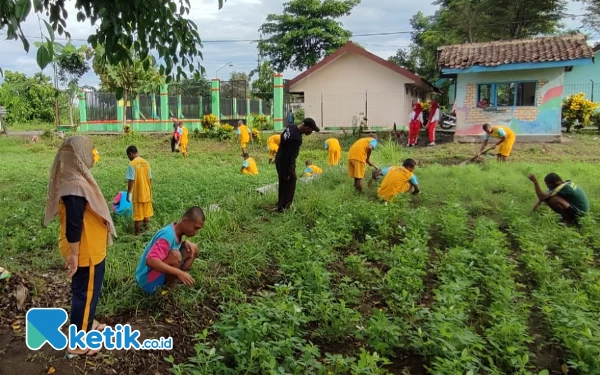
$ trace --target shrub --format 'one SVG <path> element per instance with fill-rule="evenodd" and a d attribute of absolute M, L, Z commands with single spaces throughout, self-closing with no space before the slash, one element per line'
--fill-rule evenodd
<path fill-rule="evenodd" d="M 253 127 L 260 130 L 265 130 L 269 129 L 270 125 L 268 117 L 264 115 L 260 114 L 252 114 L 253 120 Z"/>
<path fill-rule="evenodd" d="M 213 129 L 218 120 L 216 116 L 212 114 L 206 114 L 208 115 L 204 115 L 201 121 L 203 129 L 206 131 Z"/>
<path fill-rule="evenodd" d="M 305 113 L 304 108 L 299 108 L 294 114 L 294 121 L 295 123 L 299 123 L 303 121 L 305 117 Z"/>
<path fill-rule="evenodd" d="M 208 130 L 204 130 L 209 138 L 213 138 L 218 139 L 222 141 L 230 139 L 233 137 L 234 127 L 227 124 L 223 125 L 215 125 Z"/>
<path fill-rule="evenodd" d="M 253 128 L 252 131 L 252 136 L 259 144 L 261 141 L 261 135 L 260 131 L 256 128 Z"/>
<path fill-rule="evenodd" d="M 564 99 L 562 105 L 562 110 L 563 124 L 567 129 L 569 133 L 571 128 L 574 124 L 576 129 L 580 129 L 584 127 L 592 125 L 592 116 L 597 108 L 600 106 L 599 104 L 586 99 L 584 93 L 579 93 L 570 96 Z"/>
<path fill-rule="evenodd" d="M 600 112 L 594 112 L 591 116 L 590 118 L 592 126 L 598 127 L 597 128 L 599 132 L 600 130 Z"/>

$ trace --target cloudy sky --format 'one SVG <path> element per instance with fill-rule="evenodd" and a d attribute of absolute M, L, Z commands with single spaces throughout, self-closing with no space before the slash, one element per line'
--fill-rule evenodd
<path fill-rule="evenodd" d="M 203 52 L 204 60 L 202 64 L 205 68 L 207 77 L 214 78 L 217 70 L 231 61 L 232 68 L 227 66 L 219 71 L 219 78 L 226 79 L 232 70 L 247 72 L 256 67 L 257 55 L 256 43 L 247 42 L 218 42 L 225 40 L 258 40 L 258 29 L 269 13 L 282 13 L 282 0 L 228 0 L 221 11 L 217 9 L 217 0 L 190 0 L 191 6 L 190 18 L 197 24 L 204 47 Z M 411 31 L 409 20 L 416 12 L 421 11 L 428 15 L 432 14 L 436 8 L 428 0 L 422 1 L 401 0 L 385 2 L 378 0 L 363 0 L 349 16 L 342 19 L 343 25 L 355 34 L 352 40 L 364 45 L 368 50 L 384 58 L 394 54 L 397 49 L 408 47 L 411 37 L 407 34 L 400 34 L 385 36 L 358 36 L 364 34 Z M 6 70 L 16 70 L 29 74 L 39 71 L 35 57 L 35 47 L 27 54 L 23 49 L 20 41 L 4 40 L 5 31 L 0 31 L 0 67 Z M 76 22 L 74 10 L 69 12 L 68 28 L 73 39 L 73 43 L 78 45 L 84 43 L 93 29 L 90 25 Z M 38 18 L 34 15 L 30 15 L 22 29 L 32 43 L 40 38 L 40 28 Z M 83 78 L 80 84 L 98 86 L 98 79 L 94 73 L 88 73 Z M 580 15 L 584 12 L 580 4 L 572 1 L 569 5 L 568 14 Z M 566 28 L 580 28 L 581 16 L 564 20 Z M 299 72 L 287 71 L 283 73 L 288 78 L 292 78 Z M 52 75 L 51 67 L 47 67 L 43 73 Z M 73 9 L 73 1 L 68 1 L 67 5 Z"/>

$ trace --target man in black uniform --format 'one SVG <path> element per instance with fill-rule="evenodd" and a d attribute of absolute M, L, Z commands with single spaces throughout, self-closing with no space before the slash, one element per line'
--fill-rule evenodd
<path fill-rule="evenodd" d="M 306 117 L 300 125 L 290 125 L 282 132 L 280 144 L 275 161 L 279 181 L 277 210 L 281 212 L 289 207 L 292 203 L 295 191 L 297 177 L 295 171 L 296 165 L 296 161 L 302 142 L 302 135 L 310 135 L 313 131 L 318 132 L 320 131 L 314 120 Z"/>

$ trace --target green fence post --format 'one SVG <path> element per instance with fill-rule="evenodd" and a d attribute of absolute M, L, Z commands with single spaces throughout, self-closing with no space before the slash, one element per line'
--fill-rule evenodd
<path fill-rule="evenodd" d="M 132 121 L 133 119 L 132 128 L 133 130 L 137 131 L 139 130 L 140 110 L 139 96 L 136 95 L 136 96 L 133 102 L 132 111 Z"/>
<path fill-rule="evenodd" d="M 114 129 L 109 129 L 115 131 L 119 131 L 120 127 L 122 132 L 123 131 L 122 126 L 123 126 L 124 112 L 124 108 L 125 104 L 123 99 L 122 99 L 118 101 L 117 110 L 117 118 L 118 124 L 116 125 Z"/>
<path fill-rule="evenodd" d="M 88 129 L 87 118 L 87 113 L 86 96 L 85 92 L 80 92 L 78 95 L 79 101 L 80 129 L 78 130 L 83 131 L 87 131 Z"/>
<path fill-rule="evenodd" d="M 261 99 L 259 99 L 259 114 L 262 115 L 263 115 L 263 100 Z"/>
<path fill-rule="evenodd" d="M 178 94 L 177 97 L 177 116 L 179 119 L 183 118 L 182 109 L 182 98 L 180 94 Z"/>
<path fill-rule="evenodd" d="M 199 119 L 202 119 L 204 115 L 203 102 L 203 97 L 201 96 L 198 97 L 199 101 Z"/>
<path fill-rule="evenodd" d="M 272 107 L 274 126 L 274 130 L 283 130 L 284 125 L 283 110 L 284 89 L 283 80 L 283 74 L 276 73 L 273 77 L 274 77 L 274 101 Z"/>
<path fill-rule="evenodd" d="M 151 111 L 152 111 L 151 115 L 151 119 L 154 120 L 159 119 L 157 111 L 156 98 L 154 93 L 152 93 L 151 96 Z"/>
<path fill-rule="evenodd" d="M 211 98 L 212 114 L 216 116 L 217 119 L 216 124 L 220 123 L 220 119 L 221 115 L 220 110 L 220 79 L 216 78 L 211 80 Z"/>
<path fill-rule="evenodd" d="M 237 111 L 237 99 L 235 97 L 231 100 L 233 100 L 233 112 L 232 114 L 234 118 L 235 118 L 239 117 L 237 115 L 238 112 Z"/>
<path fill-rule="evenodd" d="M 248 124 L 251 117 L 251 101 L 248 97 L 246 100 L 246 123 Z"/>
<path fill-rule="evenodd" d="M 169 115 L 168 91 L 168 85 L 162 85 L 160 89 L 160 108 L 161 108 L 160 112 L 161 128 L 165 131 L 170 131 L 168 121 L 170 116 Z"/>

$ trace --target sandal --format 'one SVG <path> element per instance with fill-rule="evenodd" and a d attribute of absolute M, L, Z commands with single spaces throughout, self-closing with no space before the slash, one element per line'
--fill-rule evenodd
<path fill-rule="evenodd" d="M 100 323 L 96 320 L 94 320 L 92 326 L 92 330 L 96 330 L 102 332 L 107 326 L 106 324 Z"/>
<path fill-rule="evenodd" d="M 73 353 L 66 351 L 65 356 L 68 360 L 72 360 L 75 359 L 88 355 L 88 354 L 90 350 L 87 350 L 87 351 L 80 353 Z"/>

